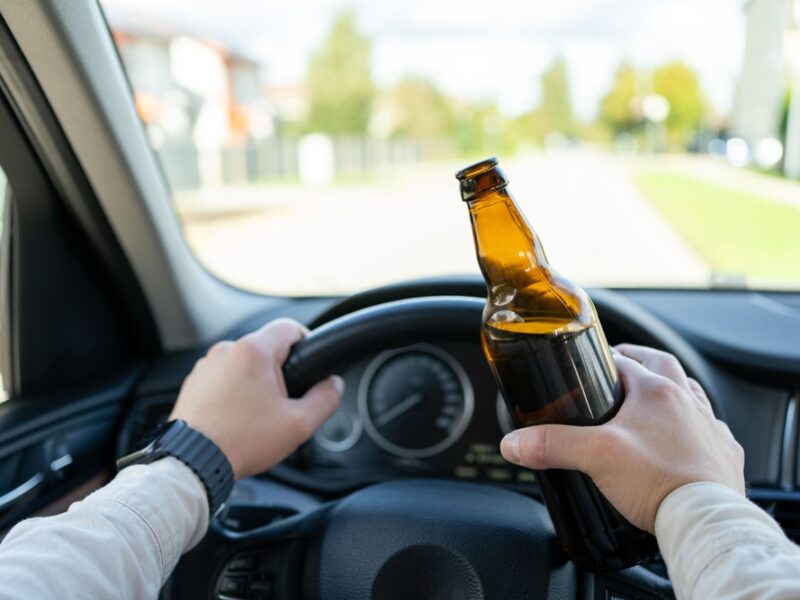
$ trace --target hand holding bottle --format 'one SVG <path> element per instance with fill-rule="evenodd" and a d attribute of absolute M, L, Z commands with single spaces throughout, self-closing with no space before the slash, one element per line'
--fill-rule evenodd
<path fill-rule="evenodd" d="M 591 299 L 582 288 L 556 272 L 550 263 L 537 236 L 507 188 L 508 180 L 494 157 L 468 167 L 457 174 L 462 198 L 468 205 L 478 261 L 489 291 L 480 334 L 485 354 L 516 428 L 545 423 L 590 427 L 611 420 L 621 404 L 620 384 L 613 360 Z M 589 476 L 576 470 L 560 469 L 537 472 L 538 482 L 563 550 L 576 565 L 589 571 L 622 569 L 647 559 L 657 552 L 656 538 L 627 521 L 607 500 Z"/>
<path fill-rule="evenodd" d="M 540 425 L 516 430 L 504 438 L 500 449 L 507 460 L 534 469 L 575 469 L 587 474 L 619 512 L 636 526 L 652 532 L 657 511 L 663 499 L 672 491 L 686 484 L 696 482 L 716 482 L 744 494 L 744 453 L 726 425 L 715 417 L 705 393 L 697 382 L 687 377 L 679 362 L 669 354 L 640 346 L 620 345 L 615 359 L 626 396 L 619 411 L 612 420 L 602 425 L 590 427 L 578 427 L 562 425 Z"/>

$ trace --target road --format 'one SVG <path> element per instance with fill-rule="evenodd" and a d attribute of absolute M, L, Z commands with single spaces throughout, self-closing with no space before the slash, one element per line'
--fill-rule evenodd
<path fill-rule="evenodd" d="M 348 293 L 377 285 L 418 277 L 458 273 L 477 272 L 466 207 L 459 198 L 454 174 L 460 164 L 438 163 L 408 173 L 385 176 L 372 182 L 333 185 L 324 189 L 308 189 L 301 186 L 252 186 L 180 195 L 177 201 L 189 242 L 205 265 L 228 282 L 258 291 L 279 294 Z M 511 181 L 510 188 L 545 245 L 551 263 L 563 274 L 587 286 L 697 286 L 708 282 L 708 269 L 640 194 L 629 177 L 630 162 L 608 155 L 584 150 L 526 157 L 502 163 Z"/>

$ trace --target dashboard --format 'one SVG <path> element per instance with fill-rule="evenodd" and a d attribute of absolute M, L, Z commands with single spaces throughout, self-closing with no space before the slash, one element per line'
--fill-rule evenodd
<path fill-rule="evenodd" d="M 266 478 L 322 499 L 339 497 L 371 483 L 401 478 L 440 478 L 484 482 L 532 494 L 538 493 L 534 474 L 507 463 L 499 454 L 498 443 L 511 424 L 476 336 L 472 343 L 433 334 L 421 344 L 386 348 L 361 356 L 343 357 L 341 371 L 347 387 L 338 411 L 308 443 L 267 474 Z M 751 294 L 633 291 L 613 294 L 628 301 L 626 320 L 645 318 L 636 311 L 658 316 L 681 337 L 680 343 L 702 350 L 702 365 L 718 402 L 715 408 L 746 450 L 746 476 L 754 496 L 778 507 L 788 493 L 793 503 L 800 475 L 797 444 L 800 421 L 800 393 L 797 378 L 800 356 L 786 355 L 787 368 L 778 373 L 749 366 L 757 363 L 743 352 L 733 352 L 733 343 L 746 344 L 761 357 L 769 350 L 734 336 L 723 316 L 732 310 L 749 313 L 752 329 L 762 320 L 754 308 L 741 306 L 753 302 Z M 162 356 L 143 379 L 120 430 L 116 450 L 120 456 L 147 443 L 170 412 L 181 383 L 205 348 Z M 231 340 L 275 317 L 289 316 L 313 328 L 359 309 L 401 298 L 436 295 L 482 296 L 482 282 L 477 279 L 445 279 L 374 291 L 341 300 L 321 299 L 292 300 L 269 314 L 259 315 L 228 335 Z M 591 291 L 610 344 L 625 342 L 656 345 L 598 302 L 605 290 Z"/>
<path fill-rule="evenodd" d="M 512 429 L 510 417 L 478 343 L 433 340 L 427 343 L 391 349 L 356 360 L 341 372 L 346 388 L 337 412 L 318 430 L 311 440 L 270 473 L 276 478 L 313 491 L 342 492 L 376 482 L 405 477 L 428 477 L 490 482 L 519 487 L 531 486 L 535 481 L 534 473 L 506 462 L 499 453 L 498 444 L 504 434 Z M 175 394 L 165 393 L 150 396 L 137 402 L 127 419 L 119 441 L 118 454 L 122 455 L 146 444 L 165 421 L 175 400 Z"/>
<path fill-rule="evenodd" d="M 216 557 L 224 545 L 281 520 L 288 524 L 293 516 L 310 515 L 329 500 L 351 498 L 350 493 L 382 481 L 428 478 L 478 482 L 540 497 L 534 473 L 507 463 L 498 452 L 499 439 L 511 428 L 510 419 L 481 349 L 479 338 L 459 339 L 434 330 L 412 344 L 387 344 L 371 351 L 335 349 L 346 388 L 339 409 L 306 444 L 266 474 L 238 482 L 216 525 L 218 535 L 204 547 Z M 776 347 L 761 343 L 754 335 L 744 341 L 736 331 L 760 331 L 771 316 L 797 310 L 792 322 L 780 321 L 779 338 L 789 334 L 795 320 L 800 334 L 800 305 L 773 307 L 782 298 L 754 299 L 745 294 L 642 291 L 612 292 L 613 301 L 602 300 L 606 291 L 590 291 L 610 344 L 625 342 L 678 349 L 685 367 L 706 385 L 718 416 L 725 421 L 746 452 L 745 472 L 750 497 L 775 517 L 792 540 L 800 541 L 800 351 L 793 346 Z M 170 412 L 182 381 L 206 349 L 168 354 L 155 361 L 139 385 L 120 430 L 116 453 L 123 455 L 148 443 Z M 482 296 L 481 281 L 423 282 L 400 290 L 374 291 L 342 300 L 320 299 L 292 300 L 269 314 L 261 314 L 226 337 L 232 340 L 274 318 L 288 316 L 307 324 L 316 334 L 328 322 L 393 300 L 435 295 Z M 198 582 L 197 562 L 187 562 L 177 573 L 180 586 Z M 664 578 L 665 566 L 656 559 L 645 567 Z M 746 327 L 732 328 L 744 313 L 750 316 Z M 770 311 L 763 319 L 749 303 Z M 659 322 L 669 333 L 658 334 Z M 724 319 L 726 314 L 738 315 L 731 321 Z"/>
<path fill-rule="evenodd" d="M 288 463 L 296 468 L 331 484 L 356 485 L 398 477 L 430 477 L 526 484 L 534 483 L 533 473 L 506 463 L 499 453 L 498 444 L 504 433 L 511 430 L 510 418 L 478 344 L 438 341 L 388 350 L 359 361 L 343 372 L 347 390 L 338 411 Z"/>

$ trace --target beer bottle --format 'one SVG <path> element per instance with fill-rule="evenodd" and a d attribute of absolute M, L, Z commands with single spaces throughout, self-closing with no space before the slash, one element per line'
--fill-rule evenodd
<path fill-rule="evenodd" d="M 458 173 L 462 199 L 468 203 L 478 261 L 489 290 L 483 317 L 481 336 L 485 354 L 516 427 L 550 423 L 578 425 L 596 425 L 611 419 L 621 404 L 621 390 L 616 369 L 592 302 L 584 290 L 551 269 L 540 241 L 507 190 L 508 180 L 493 157 L 468 167 Z M 655 537 L 631 525 L 608 502 L 589 477 L 577 471 L 555 470 L 537 471 L 537 479 L 563 549 L 574 563 L 587 570 L 616 570 L 641 562 L 657 553 Z"/>

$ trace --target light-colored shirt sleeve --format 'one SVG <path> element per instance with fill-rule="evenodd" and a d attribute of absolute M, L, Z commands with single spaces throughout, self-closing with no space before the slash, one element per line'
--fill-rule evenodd
<path fill-rule="evenodd" d="M 190 469 L 174 458 L 165 458 L 148 465 L 135 465 L 124 469 L 107 485 L 71 507 L 66 513 L 52 517 L 28 519 L 15 526 L 0 546 L 0 600 L 20 599 L 67 600 L 80 598 L 155 599 L 183 553 L 200 541 L 208 527 L 208 504 L 204 486 Z"/>
<path fill-rule="evenodd" d="M 696 483 L 683 486 L 667 496 L 659 508 L 655 524 L 656 537 L 678 600 L 757 600 L 800 599 L 800 549 L 786 537 L 779 525 L 763 510 L 736 492 L 722 485 L 709 483 Z"/>

